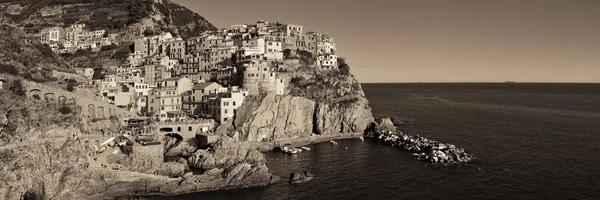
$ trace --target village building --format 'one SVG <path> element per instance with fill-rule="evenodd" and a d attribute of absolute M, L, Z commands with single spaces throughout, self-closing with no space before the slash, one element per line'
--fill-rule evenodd
<path fill-rule="evenodd" d="M 292 36 L 301 35 L 303 32 L 303 26 L 299 25 L 289 24 L 285 24 L 287 25 L 283 25 L 283 29 L 284 29 L 286 37 L 287 36 Z"/>
<path fill-rule="evenodd" d="M 144 67 L 144 82 L 150 85 L 155 85 L 157 81 L 162 79 L 171 78 L 171 71 L 167 69 L 167 67 L 166 66 L 158 65 L 147 65 L 145 66 Z"/>
<path fill-rule="evenodd" d="M 172 87 L 176 89 L 176 93 L 178 94 L 182 94 L 188 91 L 191 91 L 193 87 L 192 81 L 190 79 L 183 77 L 171 77 L 173 78 L 168 78 L 160 80 L 156 82 L 156 86 L 157 88 L 161 88 Z"/>
<path fill-rule="evenodd" d="M 147 114 L 149 117 L 153 117 L 157 118 L 161 121 L 171 118 L 180 118 L 186 116 L 185 112 L 181 111 L 182 106 L 182 102 L 181 95 L 177 93 L 177 87 L 164 87 L 160 88 L 155 88 L 150 90 L 148 96 L 147 103 L 148 101 L 148 107 Z"/>
<path fill-rule="evenodd" d="M 200 113 L 200 106 L 203 101 L 204 96 L 206 96 L 218 93 L 223 87 L 219 84 L 215 82 L 204 82 L 195 84 L 192 90 L 183 96 L 183 106 L 182 110 L 185 110 L 190 112 L 196 114 Z"/>
<path fill-rule="evenodd" d="M 317 55 L 316 63 L 317 67 L 322 70 L 337 69 L 338 69 L 337 56 L 333 54 L 322 54 L 318 56 Z"/>
<path fill-rule="evenodd" d="M 184 58 L 186 54 L 186 41 L 182 40 L 179 37 L 178 40 L 172 41 L 166 44 L 169 58 L 174 59 L 180 60 Z"/>
<path fill-rule="evenodd" d="M 51 28 L 46 28 L 41 31 L 41 37 L 40 42 L 44 43 L 55 42 L 61 42 L 64 36 L 64 29 L 60 27 L 49 27 Z"/>
<path fill-rule="evenodd" d="M 247 90 L 236 87 L 231 87 L 225 92 L 204 96 L 205 102 L 204 100 L 203 104 L 207 105 L 202 107 L 206 109 L 201 109 L 201 113 L 208 116 L 213 116 L 216 121 L 223 123 L 231 119 L 235 116 L 236 111 L 243 103 L 245 98 L 249 93 Z"/>
<path fill-rule="evenodd" d="M 243 78 L 242 80 L 243 84 L 243 88 L 248 90 L 250 95 L 257 95 L 263 92 L 271 92 L 275 90 L 276 77 L 275 72 L 273 72 L 270 66 L 268 66 L 266 61 L 258 60 L 246 60 L 241 63 L 243 67 Z"/>

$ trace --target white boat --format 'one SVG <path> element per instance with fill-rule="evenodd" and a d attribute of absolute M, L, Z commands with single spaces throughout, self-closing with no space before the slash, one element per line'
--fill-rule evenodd
<path fill-rule="evenodd" d="M 364 137 L 362 135 L 359 139 L 362 141 L 364 141 Z"/>
<path fill-rule="evenodd" d="M 108 144 L 116 139 L 116 137 L 112 137 L 100 144 L 100 146 L 108 145 L 106 144 Z"/>
<path fill-rule="evenodd" d="M 284 147 L 283 147 L 281 151 L 288 154 L 294 154 L 298 153 L 298 149 L 294 148 L 290 148 L 286 146 Z"/>
<path fill-rule="evenodd" d="M 337 145 L 337 142 L 332 140 L 332 141 L 329 142 L 332 143 L 330 144 Z"/>
<path fill-rule="evenodd" d="M 312 150 L 308 147 L 300 147 L 303 149 L 308 151 Z"/>

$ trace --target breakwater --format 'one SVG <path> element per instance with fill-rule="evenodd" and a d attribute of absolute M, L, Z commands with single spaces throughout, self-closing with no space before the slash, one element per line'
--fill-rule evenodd
<path fill-rule="evenodd" d="M 390 131 L 386 131 L 373 135 L 372 138 L 383 143 L 409 152 L 419 160 L 440 164 L 452 163 L 469 162 L 476 158 L 474 155 L 467 153 L 461 148 L 457 148 L 455 145 L 442 143 L 419 136 L 413 136 L 405 134 L 399 131 L 394 132 Z"/>

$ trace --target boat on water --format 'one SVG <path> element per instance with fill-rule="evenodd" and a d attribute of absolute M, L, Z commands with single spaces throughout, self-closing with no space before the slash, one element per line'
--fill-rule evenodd
<path fill-rule="evenodd" d="M 362 135 L 359 139 L 362 141 L 364 141 L 364 137 Z"/>
<path fill-rule="evenodd" d="M 308 147 L 302 147 L 300 148 L 308 151 L 312 150 Z"/>
<path fill-rule="evenodd" d="M 291 148 L 286 146 L 284 147 L 283 147 L 281 151 L 287 154 L 295 154 L 299 152 L 298 149 L 294 148 Z"/>
<path fill-rule="evenodd" d="M 331 140 L 330 143 L 334 145 L 335 145 L 339 144 L 335 141 Z"/>

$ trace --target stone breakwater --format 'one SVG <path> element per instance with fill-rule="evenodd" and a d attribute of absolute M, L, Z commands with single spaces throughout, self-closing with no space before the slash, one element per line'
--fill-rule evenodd
<path fill-rule="evenodd" d="M 392 146 L 412 153 L 413 156 L 420 160 L 440 164 L 453 163 L 468 162 L 474 160 L 476 156 L 465 152 L 463 148 L 458 148 L 454 145 L 441 143 L 418 136 L 410 136 L 399 131 L 395 132 L 388 131 L 380 133 L 374 137 L 377 140 Z"/>

